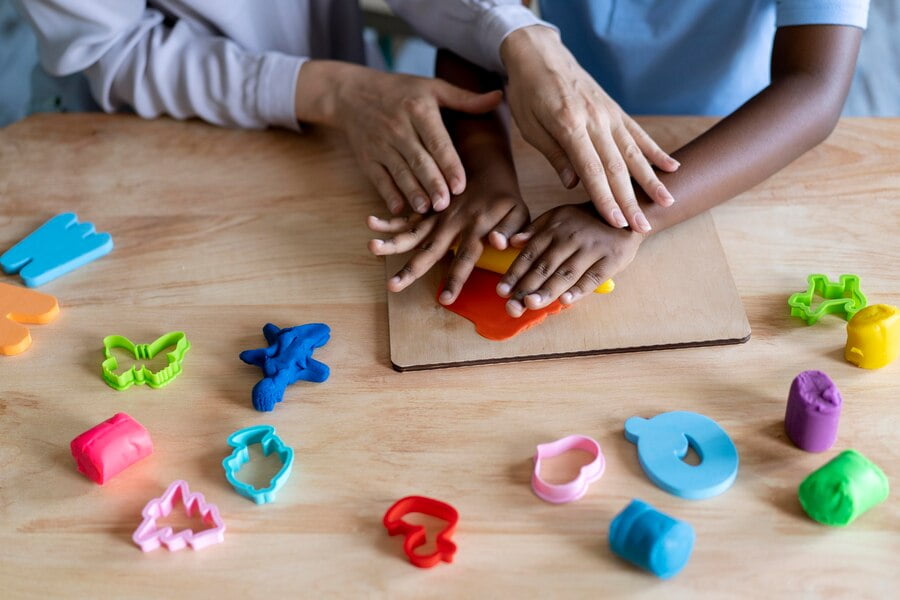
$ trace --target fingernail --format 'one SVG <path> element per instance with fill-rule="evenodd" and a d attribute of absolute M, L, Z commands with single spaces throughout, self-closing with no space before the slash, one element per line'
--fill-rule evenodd
<path fill-rule="evenodd" d="M 436 209 L 440 207 L 443 208 L 446 202 L 446 197 L 441 193 L 435 193 L 432 197 L 432 204 Z"/>
<path fill-rule="evenodd" d="M 536 293 L 532 293 L 525 297 L 524 302 L 527 307 L 530 304 L 535 307 L 540 307 L 543 303 L 543 298 L 541 294 Z"/>
<path fill-rule="evenodd" d="M 448 304 L 452 298 L 452 294 L 448 291 L 443 291 L 440 296 L 440 300 L 441 304 Z"/>
<path fill-rule="evenodd" d="M 455 176 L 451 181 L 450 185 L 452 193 L 455 195 L 461 194 L 464 190 L 464 184 L 463 180 Z"/>
<path fill-rule="evenodd" d="M 616 224 L 620 227 L 624 227 L 628 225 L 628 223 L 620 209 L 615 209 L 612 214 L 613 214 L 613 218 Z"/>
<path fill-rule="evenodd" d="M 499 295 L 504 297 L 508 296 L 511 290 L 511 286 L 506 283 L 500 283 L 497 287 L 497 292 Z"/>
<path fill-rule="evenodd" d="M 673 158 L 670 158 L 671 162 L 675 167 L 676 168 L 680 168 L 681 164 L 680 162 Z"/>
<path fill-rule="evenodd" d="M 371 243 L 375 246 L 380 248 L 384 243 L 384 241 L 380 239 L 373 239 L 369 242 Z"/>
<path fill-rule="evenodd" d="M 563 183 L 566 187 L 570 187 L 573 184 L 575 175 L 574 171 L 570 168 L 566 167 L 561 171 L 560 176 Z"/>
<path fill-rule="evenodd" d="M 417 195 L 412 198 L 412 203 L 416 211 L 422 213 L 427 210 L 427 202 L 425 198 L 421 195 Z"/>
<path fill-rule="evenodd" d="M 516 318 L 520 317 L 523 312 L 524 312 L 524 308 L 521 303 L 515 300 L 509 300 L 506 305 L 507 313 Z"/>
<path fill-rule="evenodd" d="M 652 228 L 650 224 L 643 213 L 637 213 L 635 216 L 635 221 L 636 221 L 641 232 L 645 233 L 651 231 Z"/>
<path fill-rule="evenodd" d="M 561 303 L 566 304 L 572 303 L 573 295 L 571 292 L 565 292 L 561 295 L 560 299 Z"/>
<path fill-rule="evenodd" d="M 400 283 L 401 279 L 399 276 L 393 276 L 389 281 L 389 283 L 394 284 Z"/>
<path fill-rule="evenodd" d="M 657 189 L 657 197 L 662 201 L 664 206 L 669 206 L 676 202 L 674 198 L 663 185 L 659 185 Z"/>

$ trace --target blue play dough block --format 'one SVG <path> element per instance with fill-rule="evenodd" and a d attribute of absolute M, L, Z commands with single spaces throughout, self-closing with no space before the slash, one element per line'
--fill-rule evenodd
<path fill-rule="evenodd" d="M 281 329 L 270 323 L 263 327 L 263 334 L 270 345 L 266 348 L 242 351 L 239 358 L 246 363 L 261 367 L 264 377 L 254 387 L 252 393 L 253 406 L 257 411 L 267 412 L 274 409 L 275 404 L 282 401 L 287 386 L 301 380 L 320 383 L 328 379 L 330 370 L 328 366 L 311 357 L 315 349 L 325 345 L 330 338 L 330 328 L 321 322 Z"/>
<path fill-rule="evenodd" d="M 27 287 L 36 287 L 42 285 L 107 254 L 113 249 L 113 242 L 109 233 L 96 233 L 93 223 L 79 223 L 76 213 L 65 213 L 54 216 L 2 255 L 0 259 L 0 266 L 6 274 L 13 274 L 18 272 Z"/>
<path fill-rule="evenodd" d="M 625 438 L 636 445 L 640 464 L 651 481 L 666 492 L 688 499 L 703 499 L 721 494 L 731 486 L 736 478 L 739 462 L 737 450 L 729 435 L 714 421 L 706 416 L 691 412 L 677 411 L 660 414 L 650 419 L 631 417 L 625 422 Z M 686 455 L 690 444 L 701 459 L 699 465 L 690 465 L 682 460 Z"/>
<path fill-rule="evenodd" d="M 657 510 L 641 500 L 633 499 L 629 505 L 614 518 L 610 525 L 608 538 L 611 550 L 620 557 L 662 578 L 669 578 L 681 571 L 690 559 L 695 540 L 695 531 L 689 523 L 675 519 Z"/>

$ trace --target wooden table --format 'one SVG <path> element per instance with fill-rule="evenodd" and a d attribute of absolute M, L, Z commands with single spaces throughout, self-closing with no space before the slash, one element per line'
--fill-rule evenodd
<path fill-rule="evenodd" d="M 4 250 L 54 213 L 72 210 L 115 237 L 114 253 L 41 289 L 59 297 L 63 314 L 54 324 L 33 327 L 34 346 L 21 356 L 0 358 L 0 593 L 5 597 L 220 597 L 431 596 L 467 597 L 592 596 L 884 598 L 900 588 L 900 493 L 843 530 L 826 528 L 805 517 L 795 493 L 803 477 L 845 448 L 856 448 L 882 467 L 900 488 L 900 364 L 870 373 L 843 362 L 844 322 L 831 316 L 812 328 L 788 316 L 786 295 L 803 288 L 809 272 L 858 273 L 871 302 L 900 304 L 900 120 L 847 120 L 827 142 L 766 183 L 714 212 L 754 332 L 749 344 L 401 374 L 389 367 L 383 263 L 367 254 L 364 218 L 380 205 L 340 138 L 327 133 L 243 132 L 164 120 L 145 122 L 130 116 L 37 116 L 0 131 L 0 248 Z M 738 481 L 728 493 L 702 502 L 678 499 L 654 487 L 639 469 L 634 447 L 623 439 L 623 420 L 677 409 L 698 410 L 730 431 L 742 457 Z M 283 326 L 320 321 L 332 326 L 332 340 L 316 354 L 333 369 L 326 384 L 297 383 L 271 415 L 252 410 L 249 392 L 260 373 L 237 359 L 240 350 L 262 346 L 261 326 L 269 320 Z M 698 539 L 692 560 L 677 578 L 663 583 L 612 556 L 605 541 L 610 520 L 635 496 L 693 524 Z M 143 554 L 130 541 L 144 503 L 179 477 L 219 506 L 228 528 L 225 543 L 205 550 Z M 231 431 L 257 423 L 271 423 L 298 454 L 293 476 L 274 504 L 257 506 L 231 491 L 220 467 Z M 102 337 L 116 332 L 146 343 L 166 331 L 184 329 L 192 343 L 184 374 L 167 389 L 112 391 L 99 378 Z M 380 520 L 391 502 L 411 493 L 447 500 L 461 511 L 456 561 L 430 570 L 415 569 L 401 555 L 400 539 L 387 537 Z M 534 445 L 576 432 L 598 438 L 608 459 L 607 474 L 576 504 L 554 507 L 535 498 L 528 486 Z M 789 444 L 781 428 L 787 391 L 794 374 L 812 368 L 828 371 L 843 392 L 845 403 L 838 443 L 822 455 L 804 453 Z M 101 488 L 76 472 L 68 448 L 72 437 L 119 411 L 130 413 L 153 433 L 155 453 Z M 526 196 L 538 210 L 542 191 L 558 185 L 543 160 L 518 140 L 515 145 Z M 649 131 L 670 149 L 711 125 L 707 118 L 646 119 Z"/>

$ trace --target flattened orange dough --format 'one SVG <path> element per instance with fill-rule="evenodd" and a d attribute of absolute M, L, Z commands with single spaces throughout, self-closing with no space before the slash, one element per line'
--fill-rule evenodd
<path fill-rule="evenodd" d="M 473 322 L 477 333 L 483 337 L 496 341 L 509 339 L 539 324 L 550 315 L 569 307 L 556 301 L 541 310 L 527 310 L 521 318 L 513 318 L 507 314 L 505 308 L 507 300 L 497 295 L 496 288 L 501 279 L 501 275 L 479 268 L 475 268 L 453 304 L 443 307 Z M 443 283 L 438 291 L 438 297 L 443 289 Z"/>
<path fill-rule="evenodd" d="M 0 283 L 0 355 L 13 355 L 22 353 L 30 347 L 32 340 L 28 328 L 19 323 L 38 324 L 45 324 L 54 320 L 59 315 L 59 306 L 55 297 L 26 288 L 3 283 Z"/>

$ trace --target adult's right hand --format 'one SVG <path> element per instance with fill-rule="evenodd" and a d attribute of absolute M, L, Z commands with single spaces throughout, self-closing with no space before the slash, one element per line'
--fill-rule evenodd
<path fill-rule="evenodd" d="M 362 169 L 375 186 L 392 214 L 399 214 L 407 203 L 418 213 L 444 210 L 450 203 L 450 194 L 460 195 L 466 188 L 466 174 L 439 112 L 443 108 L 474 114 L 485 113 L 496 108 L 503 98 L 500 90 L 478 95 L 440 80 L 383 72 L 353 64 L 334 61 L 308 61 L 299 71 L 295 101 L 297 117 L 301 122 L 321 123 L 343 129 Z"/>
<path fill-rule="evenodd" d="M 596 209 L 610 225 L 621 228 L 629 225 L 638 232 L 647 233 L 651 228 L 636 200 L 631 178 L 635 180 L 653 201 L 664 206 L 670 206 L 675 200 L 656 175 L 651 164 L 669 172 L 677 170 L 680 164 L 662 150 L 648 134 L 612 100 L 566 49 L 556 31 L 540 25 L 515 30 L 501 44 L 501 58 L 508 73 L 507 95 L 512 114 L 524 138 L 547 158 L 566 187 L 574 187 L 580 178 Z"/>

